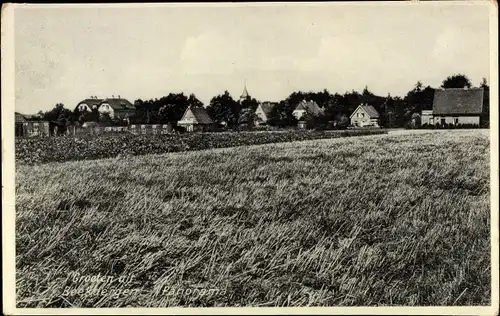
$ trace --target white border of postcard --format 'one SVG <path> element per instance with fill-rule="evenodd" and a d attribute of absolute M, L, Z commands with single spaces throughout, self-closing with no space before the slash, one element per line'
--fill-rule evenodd
<path fill-rule="evenodd" d="M 491 174 L 491 250 L 491 306 L 457 307 L 314 307 L 280 308 L 159 308 L 76 308 L 68 309 L 16 308 L 15 303 L 15 194 L 15 187 L 14 183 L 15 173 L 14 136 L 14 104 L 15 100 L 14 77 L 14 11 L 27 4 L 3 4 L 1 15 L 1 37 L 2 105 L 1 109 L 2 125 L 2 170 L 3 272 L 3 313 L 7 315 L 126 315 L 149 314 L 153 315 L 170 314 L 255 314 L 332 314 L 359 315 L 363 314 L 376 315 L 498 315 L 499 297 L 499 256 L 498 211 L 493 211 L 499 209 L 498 197 L 498 88 L 498 12 L 496 1 L 424 1 L 372 2 L 305 2 L 253 3 L 227 3 L 125 4 L 49 4 L 27 5 L 42 7 L 68 7 L 79 8 L 95 6 L 114 8 L 134 8 L 148 6 L 206 7 L 259 6 L 321 6 L 351 5 L 356 6 L 417 6 L 484 5 L 490 7 L 490 103 L 496 106 L 490 106 Z"/>

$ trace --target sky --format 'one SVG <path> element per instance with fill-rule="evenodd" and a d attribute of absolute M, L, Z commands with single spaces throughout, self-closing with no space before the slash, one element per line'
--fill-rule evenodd
<path fill-rule="evenodd" d="M 484 76 L 489 80 L 489 6 L 448 3 L 406 3 L 388 5 L 373 3 L 285 4 L 221 4 L 119 7 L 98 5 L 82 7 L 60 6 L 25 6 L 15 8 L 15 73 L 16 111 L 27 114 L 49 110 L 57 103 L 63 103 L 67 108 L 74 109 L 78 102 L 90 96 L 104 98 L 118 95 L 129 100 L 159 98 L 170 93 L 194 93 L 206 106 L 212 97 L 227 91 L 237 99 L 246 83 L 250 96 L 262 101 L 280 101 L 294 91 L 327 91 L 342 93 L 353 90 L 362 91 L 365 86 L 376 95 L 404 96 L 419 81 L 437 88 L 446 77 L 455 73 L 465 73 L 476 86 Z"/>

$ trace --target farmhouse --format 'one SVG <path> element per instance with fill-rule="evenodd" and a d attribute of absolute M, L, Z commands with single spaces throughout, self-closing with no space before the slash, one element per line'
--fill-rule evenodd
<path fill-rule="evenodd" d="M 271 110 L 278 104 L 275 102 L 264 101 L 266 102 L 260 102 L 255 112 L 256 117 L 256 121 L 255 124 L 258 125 L 262 125 L 267 124 L 268 119 L 269 121 L 269 117 Z"/>
<path fill-rule="evenodd" d="M 186 130 L 191 132 L 194 131 L 208 131 L 212 127 L 213 123 L 212 119 L 211 119 L 206 111 L 204 107 L 195 107 L 189 106 L 186 110 L 182 118 L 177 124 L 186 128 Z"/>
<path fill-rule="evenodd" d="M 300 119 L 305 113 L 310 114 L 315 116 L 323 113 L 323 109 L 319 107 L 317 103 L 313 101 L 308 101 L 304 100 L 300 102 L 292 113 L 292 114 L 296 119 Z"/>
<path fill-rule="evenodd" d="M 480 125 L 480 117 L 482 113 L 483 97 L 484 90 L 481 88 L 451 88 L 449 89 L 436 89 L 434 94 L 433 107 L 432 111 L 427 110 L 422 112 L 421 121 L 422 124 L 452 124 L 456 125 L 465 124 L 471 124 Z"/>
<path fill-rule="evenodd" d="M 83 100 L 77 104 L 76 108 L 80 111 L 92 111 L 93 109 L 97 109 L 102 101 L 104 101 L 102 99 L 98 99 L 97 96 L 91 96 L 90 98 Z"/>
<path fill-rule="evenodd" d="M 356 109 L 350 116 L 351 125 L 359 127 L 370 126 L 378 126 L 378 120 L 380 116 L 377 110 L 371 105 L 361 104 Z"/>
<path fill-rule="evenodd" d="M 103 114 L 108 113 L 111 118 L 119 118 L 124 119 L 129 117 L 134 114 L 136 109 L 134 105 L 129 101 L 118 96 L 118 98 L 108 98 L 104 100 L 100 103 L 98 107 L 98 111 Z"/>

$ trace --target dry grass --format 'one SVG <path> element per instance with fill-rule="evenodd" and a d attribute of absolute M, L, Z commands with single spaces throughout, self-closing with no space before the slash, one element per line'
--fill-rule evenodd
<path fill-rule="evenodd" d="M 440 131 L 415 135 L 384 135 L 275 144 L 182 153 L 16 167 L 16 269 L 18 307 L 112 307 L 223 306 L 488 305 L 490 301 L 490 223 L 489 139 L 482 131 Z M 130 283 L 122 284 L 117 281 L 100 283 L 74 279 L 72 273 L 84 275 L 132 276 Z M 91 286 L 109 293 L 68 293 L 66 289 L 88 291 Z M 188 294 L 194 287 L 203 292 Z M 134 289 L 131 294 L 115 290 Z M 185 291 L 172 293 L 172 289 Z"/>

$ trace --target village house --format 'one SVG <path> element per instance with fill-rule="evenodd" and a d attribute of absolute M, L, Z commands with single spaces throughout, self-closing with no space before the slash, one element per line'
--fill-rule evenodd
<path fill-rule="evenodd" d="M 15 136 L 17 137 L 24 136 L 24 134 L 23 123 L 27 122 L 27 119 L 21 114 L 17 112 L 15 112 Z"/>
<path fill-rule="evenodd" d="M 49 136 L 51 133 L 50 126 L 50 122 L 46 121 L 31 121 L 27 119 L 25 115 L 21 114 L 22 113 L 15 112 L 15 137 L 26 137 L 45 136 Z"/>
<path fill-rule="evenodd" d="M 189 106 L 186 110 L 183 116 L 179 122 L 178 120 L 178 125 L 186 128 L 186 131 L 192 132 L 195 131 L 208 131 L 213 127 L 213 122 L 206 111 L 204 107 L 195 107 Z"/>
<path fill-rule="evenodd" d="M 135 114 L 136 107 L 129 101 L 118 96 L 118 98 L 108 98 L 103 100 L 98 106 L 98 110 L 101 114 L 108 113 L 111 118 L 116 118 L 125 119 Z"/>
<path fill-rule="evenodd" d="M 271 110 L 279 103 L 266 101 L 259 103 L 259 104 L 255 112 L 256 118 L 255 124 L 258 125 L 264 125 L 268 122 Z"/>
<path fill-rule="evenodd" d="M 378 121 L 380 116 L 377 110 L 371 105 L 361 104 L 356 109 L 350 116 L 351 125 L 356 127 L 375 126 L 379 126 Z"/>
<path fill-rule="evenodd" d="M 451 88 L 447 89 L 436 89 L 434 95 L 432 111 L 428 110 L 422 111 L 421 120 L 421 124 L 429 124 L 433 125 L 438 124 L 452 124 L 456 125 L 467 124 L 472 124 L 479 125 L 483 107 L 483 98 L 484 90 L 481 88 Z"/>
<path fill-rule="evenodd" d="M 292 113 L 293 116 L 298 120 L 302 118 L 306 113 L 312 115 L 316 116 L 322 114 L 323 114 L 323 109 L 320 107 L 318 105 L 315 101 L 308 101 L 304 100 L 300 102 Z"/>
<path fill-rule="evenodd" d="M 91 97 L 82 101 L 77 104 L 76 108 L 80 111 L 87 111 L 91 112 L 93 109 L 97 109 L 103 100 L 104 99 L 100 99 L 96 97 L 98 96 L 91 96 Z"/>

